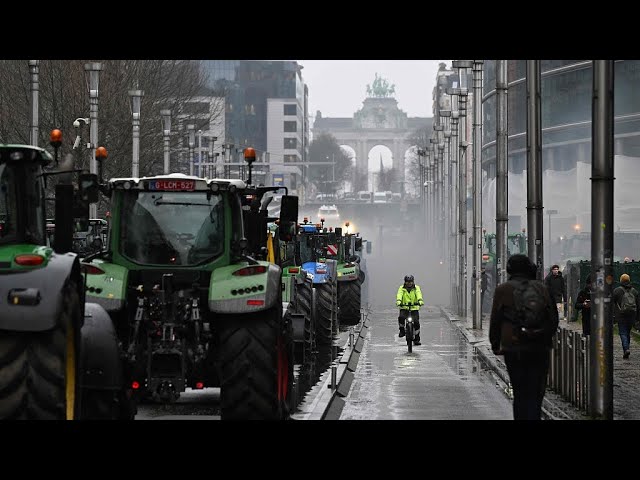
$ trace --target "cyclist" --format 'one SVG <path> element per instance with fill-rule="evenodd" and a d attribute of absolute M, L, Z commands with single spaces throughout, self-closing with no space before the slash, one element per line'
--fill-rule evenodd
<path fill-rule="evenodd" d="M 414 275 L 406 275 L 404 278 L 404 284 L 399 287 L 396 298 L 396 304 L 400 309 L 398 320 L 399 328 L 399 337 L 405 337 L 404 323 L 405 319 L 411 310 L 415 328 L 414 345 L 421 345 L 420 338 L 419 308 L 424 305 L 420 287 L 414 283 Z"/>

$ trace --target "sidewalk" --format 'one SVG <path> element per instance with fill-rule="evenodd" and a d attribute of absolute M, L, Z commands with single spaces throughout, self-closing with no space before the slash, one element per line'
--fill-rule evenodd
<path fill-rule="evenodd" d="M 627 361 L 623 359 L 623 352 L 616 325 L 614 326 L 613 339 L 614 356 L 613 361 L 614 372 L 613 385 L 614 420 L 640 420 L 640 333 L 632 329 L 631 356 Z M 508 380 L 508 375 L 503 357 L 494 355 L 491 349 L 488 338 L 489 322 L 489 315 L 484 315 L 481 330 L 473 329 L 472 317 L 461 318 L 455 315 L 447 308 L 441 307 L 442 313 L 458 328 L 461 333 L 475 348 L 481 360 L 506 384 Z M 552 391 L 547 390 L 543 404 L 543 413 L 547 419 L 590 420 L 588 416 Z M 581 323 L 561 320 L 559 326 L 573 330 L 582 331 Z"/>

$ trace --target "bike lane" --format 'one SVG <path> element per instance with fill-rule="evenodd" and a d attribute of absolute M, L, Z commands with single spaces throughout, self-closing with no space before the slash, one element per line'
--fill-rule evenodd
<path fill-rule="evenodd" d="M 413 352 L 409 354 L 405 338 L 398 338 L 397 309 L 374 307 L 370 315 L 368 332 L 349 393 L 345 398 L 345 404 L 339 420 L 512 420 L 512 409 L 511 402 L 498 387 L 491 371 L 486 369 L 474 353 L 472 347 L 436 307 L 425 307 L 420 310 L 421 338 L 422 345 L 413 347 Z"/>

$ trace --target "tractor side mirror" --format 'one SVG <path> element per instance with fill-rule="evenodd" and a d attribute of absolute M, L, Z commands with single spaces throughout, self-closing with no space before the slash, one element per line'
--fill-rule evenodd
<path fill-rule="evenodd" d="M 98 202 L 99 198 L 99 186 L 98 177 L 96 174 L 86 173 L 82 173 L 79 177 L 79 185 L 80 195 L 82 199 L 88 203 L 94 203 Z"/>
<path fill-rule="evenodd" d="M 284 222 L 292 222 L 297 224 L 298 214 L 298 196 L 284 195 L 281 197 L 280 220 L 280 225 Z"/>
<path fill-rule="evenodd" d="M 361 251 L 362 249 L 362 238 L 360 237 L 356 237 L 355 240 L 355 251 Z"/>
<path fill-rule="evenodd" d="M 327 243 L 330 244 L 336 244 L 337 242 L 337 237 L 335 233 L 333 232 L 331 232 L 327 234 Z"/>

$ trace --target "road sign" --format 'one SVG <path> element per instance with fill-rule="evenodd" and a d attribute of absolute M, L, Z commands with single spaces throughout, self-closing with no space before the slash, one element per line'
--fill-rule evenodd
<path fill-rule="evenodd" d="M 273 174 L 273 185 L 282 187 L 285 186 L 284 183 L 284 175 L 282 174 Z"/>

